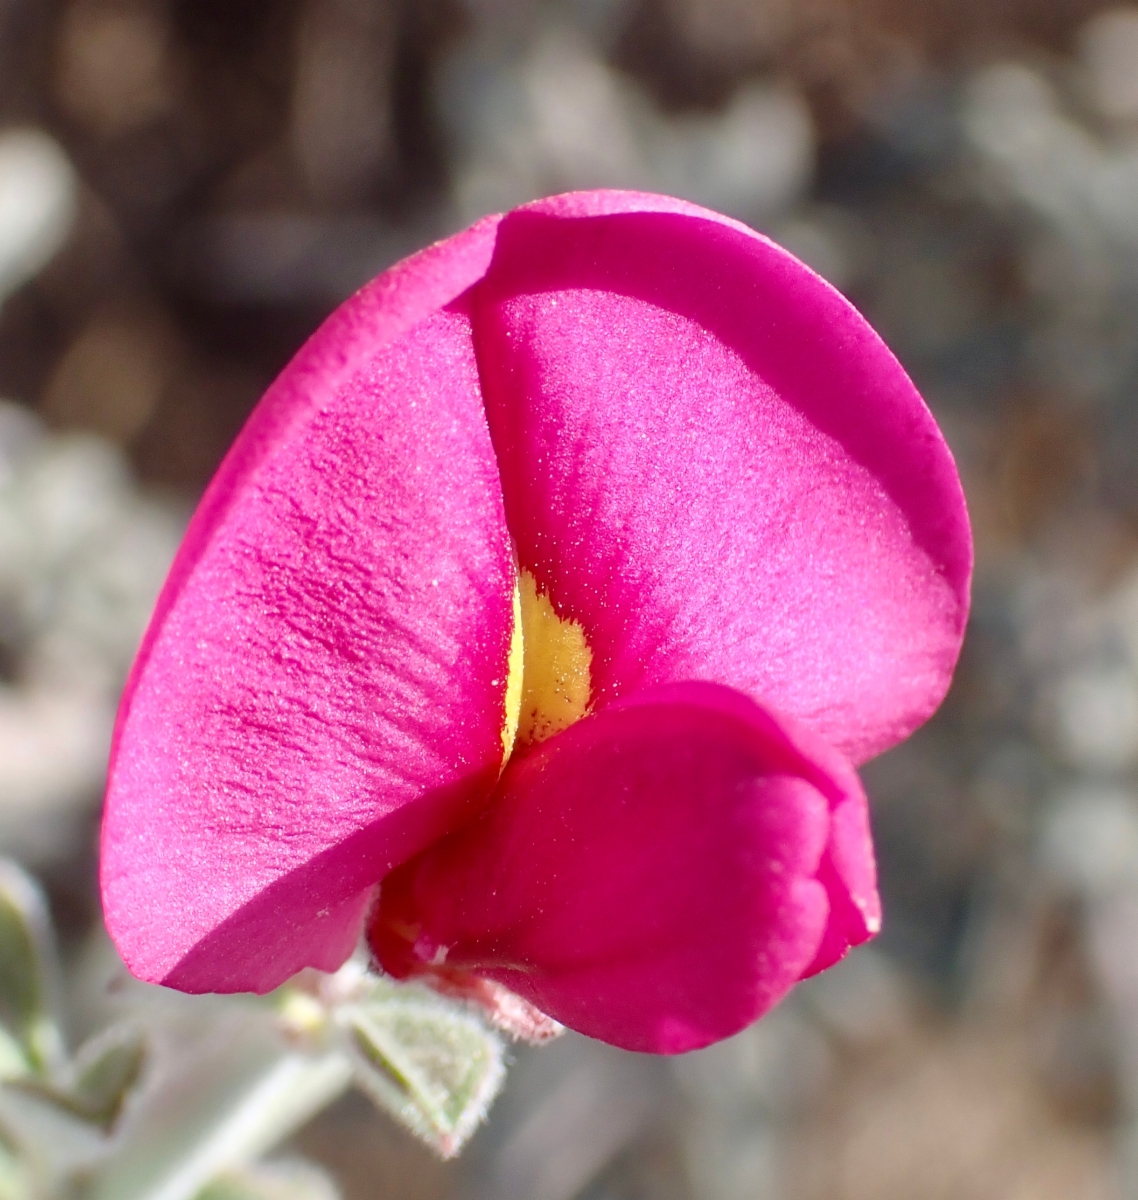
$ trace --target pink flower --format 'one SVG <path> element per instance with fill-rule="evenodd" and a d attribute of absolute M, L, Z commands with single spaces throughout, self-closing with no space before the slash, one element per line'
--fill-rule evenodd
<path fill-rule="evenodd" d="M 728 1036 L 762 1014 L 795 983 L 874 934 L 881 922 L 866 804 L 852 765 L 902 740 L 936 708 L 949 684 L 966 618 L 972 547 L 959 479 L 939 431 L 901 367 L 850 304 L 795 259 L 742 225 L 677 200 L 597 191 L 553 198 L 490 219 L 397 265 L 342 306 L 299 353 L 261 402 L 207 491 L 171 573 L 126 690 L 113 749 L 103 840 L 103 891 L 108 928 L 134 974 L 188 991 L 270 990 L 305 965 L 334 970 L 355 947 L 366 919 L 378 960 L 396 975 L 433 974 L 442 985 L 491 980 L 572 1027 L 626 1048 L 676 1053 Z"/>

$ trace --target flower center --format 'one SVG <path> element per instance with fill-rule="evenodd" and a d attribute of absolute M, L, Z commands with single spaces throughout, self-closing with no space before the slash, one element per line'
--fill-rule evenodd
<path fill-rule="evenodd" d="M 503 730 L 504 759 L 508 759 L 515 745 L 537 744 L 568 727 L 587 713 L 590 698 L 592 653 L 580 623 L 558 616 L 549 597 L 539 592 L 534 576 L 526 569 L 520 571 L 514 598 L 514 628 L 510 651 L 506 703 L 506 721 Z"/>

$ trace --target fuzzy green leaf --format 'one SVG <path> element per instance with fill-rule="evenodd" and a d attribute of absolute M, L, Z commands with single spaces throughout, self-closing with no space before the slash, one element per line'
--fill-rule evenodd
<path fill-rule="evenodd" d="M 0 1200 L 35 1200 L 35 1190 L 28 1171 L 13 1148 L 0 1139 Z"/>
<path fill-rule="evenodd" d="M 483 1118 L 501 1087 L 505 1074 L 505 1049 L 502 1039 L 472 1013 L 425 992 L 402 991 L 397 994 L 377 994 L 373 999 L 341 1009 L 339 1020 L 347 1031 L 354 1059 L 357 1084 L 381 1106 L 444 1157 L 455 1156 Z"/>
<path fill-rule="evenodd" d="M 310 1163 L 295 1159 L 256 1165 L 227 1173 L 210 1184 L 199 1194 L 196 1200 L 340 1200 L 340 1193 L 333 1181 L 324 1171 Z"/>
<path fill-rule="evenodd" d="M 70 1089 L 78 1111 L 108 1131 L 116 1120 L 132 1089 L 140 1077 L 146 1056 L 146 1044 L 141 1030 L 131 1025 L 117 1025 L 106 1030 L 81 1048 L 74 1062 Z"/>
<path fill-rule="evenodd" d="M 0 1077 L 12 1078 L 22 1073 L 12 1048 L 17 1048 L 29 1072 L 45 1075 L 62 1065 L 64 1050 L 55 1010 L 59 966 L 55 942 L 47 907 L 38 885 L 17 864 L 7 860 L 0 860 L 0 1024 L 9 1038 L 0 1048 Z"/>

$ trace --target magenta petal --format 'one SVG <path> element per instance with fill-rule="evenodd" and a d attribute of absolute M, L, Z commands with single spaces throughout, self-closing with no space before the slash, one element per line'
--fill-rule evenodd
<path fill-rule="evenodd" d="M 493 245 L 492 220 L 402 263 L 344 305 L 301 351 L 261 402 L 206 493 L 166 586 L 123 700 L 112 759 L 103 837 L 103 894 L 108 926 L 128 966 L 140 977 L 190 990 L 268 990 L 305 965 L 336 968 L 356 942 L 372 887 L 384 872 L 444 833 L 491 789 L 499 769 L 514 570 L 495 461 L 481 403 L 468 313 L 456 298 L 483 272 Z"/>
<path fill-rule="evenodd" d="M 855 791 L 851 790 L 832 811 L 830 836 L 818 873 L 818 880 L 826 889 L 829 901 L 829 917 L 823 938 L 813 961 L 803 972 L 803 978 L 816 974 L 843 958 L 849 950 L 873 937 L 881 928 L 881 905 L 876 882 L 876 866 L 865 796 L 860 787 Z"/>
<path fill-rule="evenodd" d="M 777 1002 L 815 959 L 828 919 L 827 889 L 816 879 L 831 835 L 831 812 L 864 801 L 856 776 L 835 752 L 741 694 L 714 684 L 693 682 L 654 689 L 609 706 L 511 762 L 492 802 L 478 820 L 398 870 L 383 885 L 372 937 L 381 961 L 399 974 L 408 974 L 409 957 L 400 960 L 395 931 L 415 940 L 407 953 L 448 972 L 469 970 L 500 982 L 558 1020 L 584 1033 L 628 1049 L 668 1053 L 693 1049 L 735 1033 Z"/>
<path fill-rule="evenodd" d="M 589 193 L 541 202 L 505 216 L 487 279 L 476 289 L 475 334 L 491 430 L 500 459 L 507 514 L 522 565 L 532 570 L 562 613 L 583 623 L 593 651 L 597 703 L 656 684 L 694 677 L 730 684 L 792 715 L 858 762 L 899 741 L 930 714 L 944 695 L 958 653 L 967 611 L 972 544 L 956 467 L 935 424 L 901 367 L 857 312 L 831 287 L 771 242 L 735 223 L 677 201 L 625 193 Z"/>

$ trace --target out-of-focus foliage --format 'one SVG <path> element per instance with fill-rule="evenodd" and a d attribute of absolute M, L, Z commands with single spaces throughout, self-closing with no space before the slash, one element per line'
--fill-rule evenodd
<path fill-rule="evenodd" d="M 227 1173 L 199 1193 L 198 1200 L 339 1200 L 339 1193 L 327 1175 L 310 1164 L 297 1161 L 283 1161 Z"/>
<path fill-rule="evenodd" d="M 35 882 L 12 862 L 0 859 L 0 1196 L 7 1200 L 205 1200 L 226 1197 L 273 1200 L 322 1200 L 339 1194 L 320 1168 L 298 1160 L 264 1161 L 262 1157 L 356 1082 L 379 1106 L 444 1157 L 456 1153 L 485 1115 L 504 1079 L 503 1042 L 476 1014 L 420 989 L 378 979 L 353 960 L 334 976 L 308 973 L 266 1001 L 175 998 L 155 988 L 131 984 L 110 1022 L 69 1055 L 63 1034 L 61 967 L 45 902 Z"/>
<path fill-rule="evenodd" d="M 3 1062 L 0 1078 L 16 1080 L 33 1074 L 47 1074 L 60 1065 L 63 1057 L 62 1037 L 57 1021 L 60 982 L 54 939 L 47 908 L 38 890 L 14 864 L 0 862 L 0 1058 Z"/>

